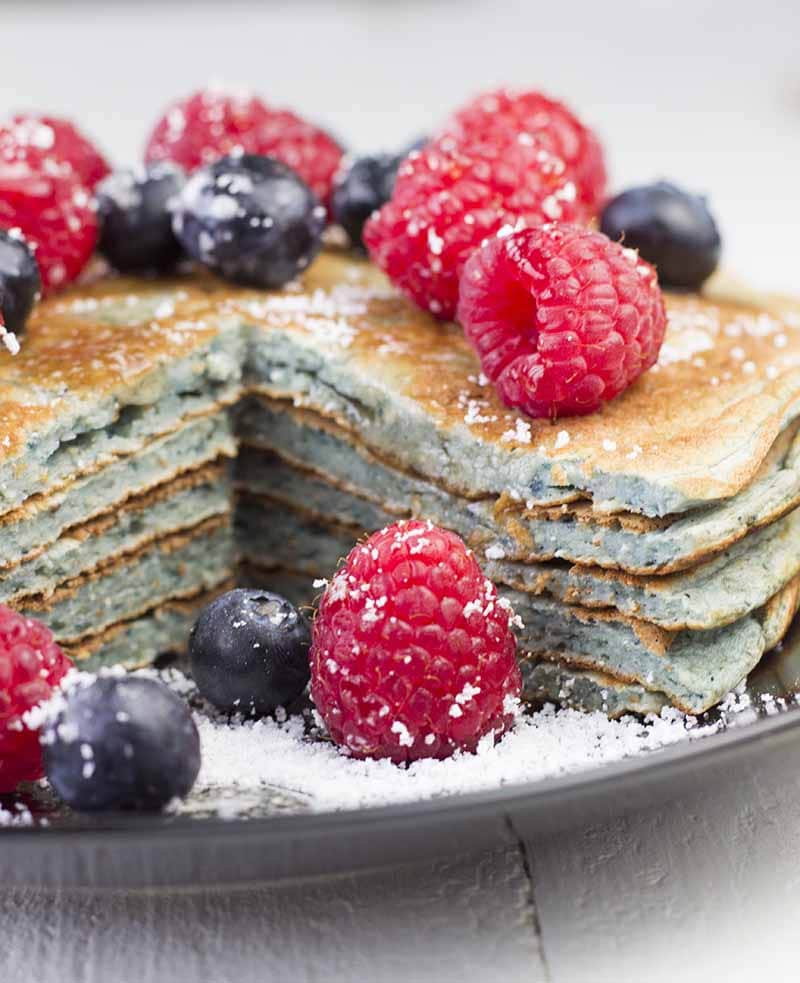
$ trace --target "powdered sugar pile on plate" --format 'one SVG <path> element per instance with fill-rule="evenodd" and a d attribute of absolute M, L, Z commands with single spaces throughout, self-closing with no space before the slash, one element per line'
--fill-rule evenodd
<path fill-rule="evenodd" d="M 505 785 L 534 782 L 628 758 L 687 740 L 697 740 L 756 715 L 748 696 L 742 692 L 728 698 L 719 719 L 707 724 L 671 708 L 644 720 L 628 717 L 612 722 L 604 714 L 562 710 L 549 706 L 535 712 L 520 713 L 514 727 L 499 744 L 483 746 L 477 754 L 459 754 L 446 761 L 422 760 L 402 769 L 386 761 L 360 761 L 347 757 L 326 739 L 310 735 L 302 717 L 229 722 L 198 712 L 194 715 L 201 737 L 203 764 L 193 796 L 220 802 L 217 811 L 223 816 L 237 816 L 236 800 L 240 795 L 244 804 L 266 790 L 287 796 L 295 809 L 315 811 L 354 809 L 496 789 Z"/>

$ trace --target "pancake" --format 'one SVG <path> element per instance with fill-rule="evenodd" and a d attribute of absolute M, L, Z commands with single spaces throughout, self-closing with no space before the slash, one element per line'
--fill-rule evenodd
<path fill-rule="evenodd" d="M 320 415 L 277 402 L 250 397 L 237 409 L 237 431 L 244 446 L 238 468 L 242 481 L 258 483 L 258 456 L 248 453 L 248 446 L 272 451 L 299 468 L 311 471 L 327 482 L 378 504 L 383 511 L 396 517 L 422 516 L 456 531 L 478 552 L 493 547 L 508 559 L 525 561 L 559 559 L 637 574 L 662 574 L 690 568 L 744 537 L 752 529 L 773 522 L 800 504 L 800 438 L 797 423 L 790 426 L 773 445 L 753 483 L 725 503 L 679 516 L 657 520 L 629 514 L 597 515 L 590 503 L 580 502 L 553 508 L 530 507 L 505 495 L 472 501 L 386 463 L 360 445 L 353 436 Z"/>
<path fill-rule="evenodd" d="M 166 601 L 139 617 L 113 625 L 102 632 L 63 646 L 68 655 L 78 663 L 81 670 L 96 671 L 103 667 L 121 665 L 127 668 L 139 668 L 151 664 L 160 655 L 185 652 L 191 627 L 201 611 L 222 590 L 232 586 L 232 582 L 226 582 L 210 592 L 203 592 L 182 600 Z"/>
<path fill-rule="evenodd" d="M 686 628 L 701 630 L 727 625 L 762 605 L 800 573 L 800 510 L 796 509 L 778 521 L 745 537 L 707 562 L 680 573 L 659 577 L 636 577 L 585 566 L 554 562 L 518 562 L 495 558 L 493 550 L 476 552 L 489 579 L 525 592 L 548 595 L 566 603 L 613 609 L 671 630 Z M 348 542 L 395 521 L 396 517 L 354 494 L 329 485 L 310 472 L 298 470 L 279 457 L 246 447 L 236 463 L 235 482 L 245 492 L 240 511 L 240 523 L 245 523 L 240 547 L 247 554 L 251 527 L 269 526 L 271 508 L 302 514 L 305 532 L 297 531 L 292 523 L 292 547 L 280 539 L 284 528 L 275 529 L 278 539 L 271 547 L 284 555 L 294 548 L 298 569 L 318 570 L 302 566 L 308 558 L 313 562 L 318 551 L 335 564 Z M 344 526 L 354 530 L 329 545 L 326 527 Z M 445 517 L 412 509 L 408 510 L 446 525 Z M 272 543 L 269 527 L 258 533 L 262 542 Z M 281 563 L 291 558 L 281 555 Z"/>
<path fill-rule="evenodd" d="M 669 702 L 665 695 L 647 690 L 639 684 L 620 681 L 611 676 L 524 654 L 521 660 L 524 685 L 523 698 L 530 704 L 539 705 L 549 702 L 585 711 L 598 710 L 613 718 L 632 713 L 643 715 L 660 712 Z M 278 592 L 297 606 L 313 608 L 315 599 L 322 593 L 305 574 L 277 568 L 266 569 L 246 564 L 239 568 L 239 585 Z"/>
<path fill-rule="evenodd" d="M 524 696 L 527 702 L 536 705 L 550 702 L 563 706 L 584 711 L 601 711 L 612 719 L 631 713 L 643 715 L 660 713 L 669 703 L 665 695 L 647 690 L 637 684 L 622 682 L 611 676 L 589 670 L 577 669 L 566 664 L 530 658 L 522 661 Z"/>
<path fill-rule="evenodd" d="M 765 604 L 725 626 L 707 630 L 666 630 L 646 621 L 609 609 L 592 609 L 521 591 L 497 582 L 498 592 L 510 602 L 525 626 L 517 631 L 520 651 L 613 676 L 619 680 L 664 694 L 672 704 L 690 713 L 704 712 L 743 680 L 767 650 L 780 640 L 796 610 L 797 584 L 791 583 Z M 311 580 L 329 577 L 356 542 L 357 534 L 351 526 L 316 521 L 289 507 L 272 505 L 244 496 L 237 511 L 236 526 L 240 554 L 250 566 L 266 570 L 290 570 Z"/>
<path fill-rule="evenodd" d="M 800 412 L 800 304 L 791 310 L 762 298 L 757 305 L 685 295 L 667 295 L 668 332 L 657 366 L 598 413 L 558 422 L 531 420 L 507 409 L 481 374 L 472 350 L 457 326 L 439 324 L 407 303 L 368 265 L 330 254 L 313 266 L 304 281 L 305 296 L 232 293 L 222 309 L 259 329 L 251 334 L 247 379 L 270 396 L 290 398 L 333 419 L 357 434 L 360 442 L 404 468 L 441 483 L 452 492 L 472 498 L 509 493 L 538 504 L 568 501 L 576 495 L 589 496 L 598 512 L 628 511 L 654 517 L 683 512 L 730 498 L 749 484 L 780 433 Z"/>
<path fill-rule="evenodd" d="M 231 579 L 234 566 L 233 545 L 229 522 L 226 517 L 214 517 L 188 531 L 171 535 L 103 567 L 65 582 L 49 595 L 29 597 L 11 606 L 27 616 L 38 618 L 51 628 L 57 640 L 68 645 L 79 642 L 91 635 L 97 635 L 119 622 L 137 618 L 165 602 L 192 596 L 202 591 L 207 591 Z"/>
<path fill-rule="evenodd" d="M 0 603 L 14 604 L 31 595 L 49 596 L 65 582 L 79 575 L 110 564 L 158 539 L 192 527 L 212 517 L 227 514 L 231 507 L 226 465 L 218 462 L 187 473 L 141 495 L 127 500 L 122 506 L 84 524 L 73 527 L 48 548 L 39 552 L 31 559 L 0 575 Z"/>
<path fill-rule="evenodd" d="M 710 288 L 706 296 L 667 296 L 669 331 L 657 365 L 623 395 L 591 416 L 557 422 L 529 420 L 502 405 L 457 326 L 437 323 L 402 299 L 369 263 L 331 252 L 319 258 L 301 280 L 271 294 L 231 286 L 204 275 L 154 281 L 108 278 L 41 303 L 28 326 L 21 356 L 0 360 L 0 597 L 51 625 L 58 640 L 98 662 L 150 660 L 158 644 L 177 645 L 194 598 L 224 587 L 241 559 L 240 579 L 258 575 L 301 600 L 313 578 L 329 575 L 362 532 L 409 514 L 424 517 L 460 532 L 526 623 L 520 634 L 528 692 L 535 700 L 557 691 L 568 704 L 647 712 L 666 703 L 697 713 L 722 698 L 785 633 L 800 592 L 800 303 Z M 235 451 L 231 427 L 243 449 L 234 474 L 239 493 L 234 527 L 230 524 L 228 485 L 210 462 Z"/>
<path fill-rule="evenodd" d="M 0 515 L 19 507 L 30 495 L 56 491 L 113 460 L 139 451 L 152 438 L 175 431 L 186 420 L 234 402 L 239 393 L 245 342 L 238 324 L 224 323 L 210 307 L 204 290 L 187 282 L 179 284 L 109 280 L 38 305 L 26 329 L 25 343 L 18 356 L 0 360 Z"/>

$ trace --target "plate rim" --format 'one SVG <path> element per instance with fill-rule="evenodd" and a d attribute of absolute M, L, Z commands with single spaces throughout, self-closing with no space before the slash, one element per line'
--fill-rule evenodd
<path fill-rule="evenodd" d="M 781 742 L 800 730 L 800 704 L 791 705 L 779 713 L 696 740 L 687 740 L 602 765 L 534 781 L 512 783 L 494 788 L 375 806 L 246 818 L 168 814 L 112 813 L 87 817 L 84 825 L 12 826 L 0 827 L 0 839 L 41 840 L 43 846 L 54 847 L 60 840 L 89 842 L 97 839 L 109 844 L 122 839 L 152 840 L 246 836 L 262 839 L 291 837 L 296 839 L 415 823 L 445 822 L 497 813 L 506 816 L 515 809 L 548 808 L 561 798 L 582 797 L 594 792 L 598 798 L 613 789 L 641 779 L 641 786 L 673 773 L 694 769 L 760 744 Z"/>

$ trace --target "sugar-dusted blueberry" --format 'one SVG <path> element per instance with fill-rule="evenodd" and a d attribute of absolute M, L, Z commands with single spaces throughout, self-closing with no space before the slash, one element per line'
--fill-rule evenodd
<path fill-rule="evenodd" d="M 42 738 L 46 774 L 54 790 L 71 807 L 79 811 L 133 810 L 158 811 L 173 799 L 186 796 L 195 782 L 200 766 L 199 736 L 187 704 L 169 688 L 155 679 L 137 676 L 100 676 L 87 685 L 77 685 L 67 693 L 65 705 L 43 729 Z"/>
<path fill-rule="evenodd" d="M 226 156 L 191 175 L 177 201 L 173 214 L 173 227 L 186 252 L 224 278 L 241 284 L 270 288 L 280 287 L 306 268 L 318 252 L 327 211 L 308 186 L 288 167 L 275 159 L 252 154 Z"/>
<path fill-rule="evenodd" d="M 7 331 L 17 334 L 22 332 L 36 300 L 41 292 L 41 280 L 38 267 L 32 251 L 21 235 L 0 230 L 0 321 Z"/>
<path fill-rule="evenodd" d="M 308 651 L 310 643 L 310 627 L 306 619 L 296 608 L 280 595 L 256 589 L 236 589 L 222 595 L 205 608 L 191 632 L 189 646 L 192 673 L 201 694 L 220 710 L 258 716 L 271 713 L 279 706 L 287 706 L 301 694 L 309 679 Z"/>
<path fill-rule="evenodd" d="M 613 240 L 622 240 L 625 246 L 637 249 L 642 257 L 656 266 L 660 283 L 664 286 L 688 289 L 698 288 L 716 269 L 721 251 L 721 239 L 716 223 L 704 198 L 687 192 L 668 182 L 659 182 L 655 184 L 628 189 L 609 201 L 602 213 L 601 230 Z"/>
<path fill-rule="evenodd" d="M 399 166 L 408 154 L 425 146 L 428 138 L 420 138 L 401 153 L 381 153 L 354 158 L 337 175 L 332 196 L 332 208 L 334 220 L 344 228 L 352 244 L 363 248 L 362 233 L 363 227 L 368 217 L 391 198 Z"/>
<path fill-rule="evenodd" d="M 171 203 L 179 193 L 185 182 L 184 172 L 177 164 L 166 161 L 152 164 L 143 168 L 118 171 L 105 178 L 95 191 L 100 225 L 99 250 L 119 272 L 165 272 L 171 270 L 180 258 L 182 250 L 172 228 Z"/>

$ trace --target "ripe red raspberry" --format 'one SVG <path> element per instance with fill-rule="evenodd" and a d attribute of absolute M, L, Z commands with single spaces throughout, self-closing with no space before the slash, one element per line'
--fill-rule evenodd
<path fill-rule="evenodd" d="M 53 691 L 73 665 L 55 642 L 49 629 L 40 622 L 27 618 L 0 604 L 0 793 L 12 792 L 20 782 L 36 780 L 43 775 L 38 730 L 26 725 L 23 719 L 25 713 L 51 697 Z"/>
<path fill-rule="evenodd" d="M 444 129 L 460 141 L 493 140 L 503 136 L 504 131 L 534 135 L 542 146 L 563 160 L 578 190 L 579 197 L 591 211 L 598 211 L 605 194 L 607 176 L 601 144 L 592 130 L 587 127 L 563 104 L 533 90 L 516 92 L 505 88 L 479 96 L 455 113 Z"/>
<path fill-rule="evenodd" d="M 284 110 L 270 110 L 269 119 L 259 126 L 254 138 L 256 153 L 274 157 L 293 169 L 306 183 L 325 205 L 329 206 L 335 177 L 343 158 L 343 149 L 328 133 L 291 112 Z"/>
<path fill-rule="evenodd" d="M 68 120 L 41 115 L 26 114 L 14 116 L 11 122 L 0 124 L 0 160 L 11 162 L 26 162 L 32 170 L 48 173 L 70 173 L 87 188 L 91 189 L 110 172 L 109 165 L 94 145 Z"/>
<path fill-rule="evenodd" d="M 582 207 L 575 201 L 575 185 L 566 177 L 563 162 L 542 149 L 533 139 L 512 137 L 507 141 L 455 147 L 449 139 L 432 144 L 409 156 L 400 167 L 393 196 L 365 225 L 363 238 L 374 261 L 386 272 L 392 281 L 421 307 L 446 320 L 454 317 L 458 296 L 458 280 L 467 258 L 487 239 L 504 227 L 540 225 L 555 218 L 579 222 L 583 216 Z"/>
<path fill-rule="evenodd" d="M 166 159 L 175 161 L 189 171 L 235 151 L 273 156 L 292 168 L 315 192 L 322 201 L 327 203 L 343 151 L 327 133 L 291 112 L 269 108 L 261 99 L 249 94 L 232 94 L 206 89 L 175 103 L 156 124 L 146 147 L 145 160 L 149 162 Z"/>
<path fill-rule="evenodd" d="M 63 286 L 76 279 L 90 258 L 96 245 L 98 229 L 96 216 L 88 191 L 74 176 L 66 173 L 52 174 L 34 170 L 25 162 L 6 163 L 0 160 L 0 228 L 20 230 L 29 244 L 34 247 L 45 293 Z"/>
<path fill-rule="evenodd" d="M 483 737 L 495 741 L 510 727 L 521 686 L 510 612 L 459 537 L 426 521 L 400 522 L 376 533 L 354 548 L 325 591 L 312 629 L 311 684 L 313 699 L 333 739 L 356 757 L 388 758 L 397 763 L 428 757 L 445 759 L 458 749 L 474 751 Z"/>
<path fill-rule="evenodd" d="M 145 161 L 149 163 L 161 160 L 170 160 L 179 164 L 188 172 L 236 151 L 253 152 L 252 139 L 257 127 L 268 119 L 269 111 L 261 99 L 246 92 L 226 92 L 214 89 L 199 91 L 172 104 L 156 124 L 148 140 L 145 152 Z"/>
<path fill-rule="evenodd" d="M 654 269 L 636 254 L 598 232 L 555 223 L 541 228 L 524 230 L 489 242 L 469 259 L 462 274 L 458 318 L 478 354 L 485 374 L 492 380 L 505 403 L 535 417 L 590 413 L 628 387 L 657 360 L 666 327 L 666 312 Z"/>

